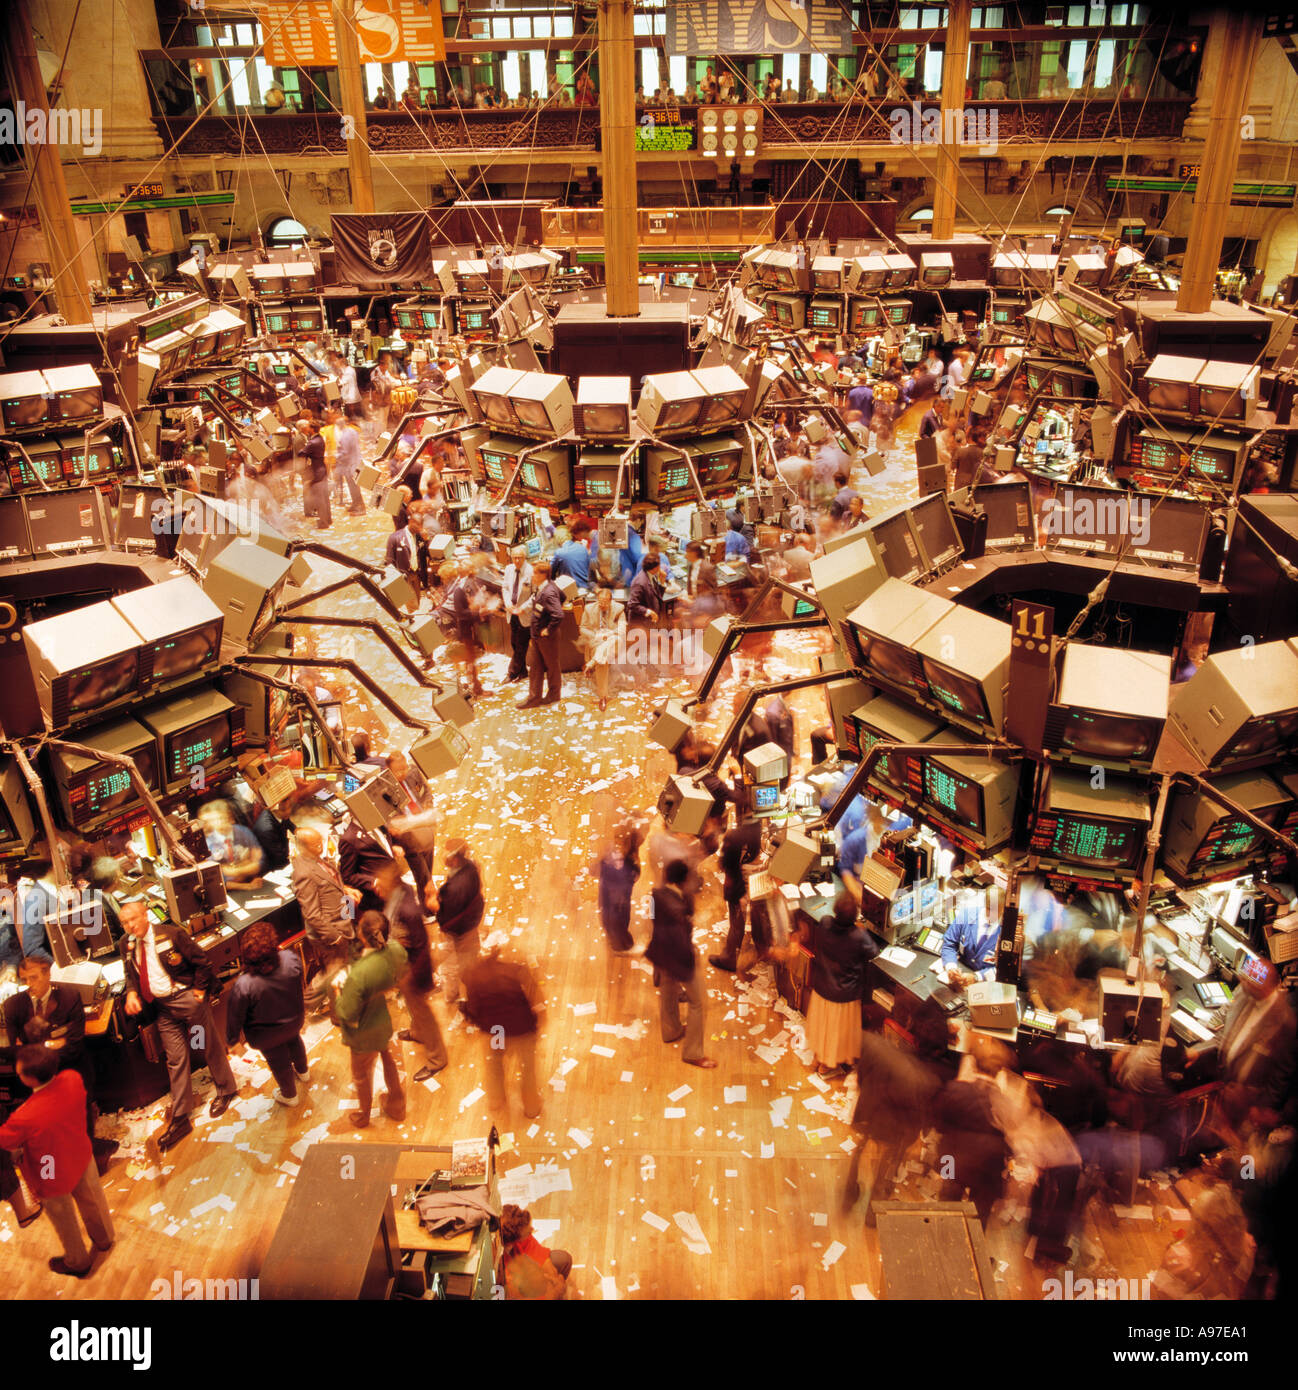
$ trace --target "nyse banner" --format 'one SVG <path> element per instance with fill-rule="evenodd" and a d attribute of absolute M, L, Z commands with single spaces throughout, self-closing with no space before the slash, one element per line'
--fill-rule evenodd
<path fill-rule="evenodd" d="M 667 7 L 665 44 L 668 55 L 811 53 L 834 54 L 851 51 L 852 23 L 847 7 L 835 0 L 675 0 Z"/>
<path fill-rule="evenodd" d="M 439 3 L 426 0 L 356 0 L 354 21 L 362 63 L 429 62 L 444 60 L 446 50 Z M 328 0 L 268 0 L 256 7 L 264 33 L 264 61 L 273 66 L 297 67 L 336 66 L 337 60 L 332 6 Z"/>

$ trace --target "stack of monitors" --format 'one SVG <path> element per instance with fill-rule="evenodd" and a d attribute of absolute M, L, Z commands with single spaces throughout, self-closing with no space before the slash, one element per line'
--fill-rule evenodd
<path fill-rule="evenodd" d="M 1194 432 L 1167 427 L 1137 428 L 1128 431 L 1126 442 L 1126 461 L 1129 466 L 1161 479 L 1188 480 L 1199 477 L 1231 488 L 1238 477 L 1248 450 L 1248 440 L 1224 434 Z"/>
<path fill-rule="evenodd" d="M 918 800 L 922 817 L 955 843 L 985 852 L 1001 847 L 1010 839 L 1019 780 L 1018 763 L 1005 761 L 1004 756 L 986 757 L 972 753 L 927 754 L 911 763 L 912 798 Z M 954 741 L 949 734 L 942 739 L 945 744 Z"/>
<path fill-rule="evenodd" d="M 855 665 L 870 679 L 880 681 L 890 688 L 925 699 L 929 697 L 928 684 L 913 647 L 922 635 L 956 608 L 950 600 L 924 591 L 890 577 L 849 615 L 843 626 L 844 641 Z"/>
<path fill-rule="evenodd" d="M 1293 642 L 1278 641 L 1249 645 L 1211 655 L 1190 680 L 1175 690 L 1169 708 L 1169 719 L 1175 734 L 1207 767 L 1240 769 L 1268 764 L 1298 748 L 1298 655 Z"/>

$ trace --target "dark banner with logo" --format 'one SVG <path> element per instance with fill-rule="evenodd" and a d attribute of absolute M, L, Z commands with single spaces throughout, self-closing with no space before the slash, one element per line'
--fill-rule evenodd
<path fill-rule="evenodd" d="M 338 281 L 368 288 L 396 284 L 412 285 L 432 280 L 431 224 L 424 212 L 377 215 L 336 215 L 331 218 L 331 231 L 336 250 Z"/>
<path fill-rule="evenodd" d="M 667 8 L 664 44 L 668 55 L 690 55 L 716 53 L 752 54 L 799 53 L 839 54 L 850 51 L 853 23 L 847 6 L 836 0 L 674 0 Z"/>

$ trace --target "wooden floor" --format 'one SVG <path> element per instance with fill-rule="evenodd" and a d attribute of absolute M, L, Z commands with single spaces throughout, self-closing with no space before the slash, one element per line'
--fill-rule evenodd
<path fill-rule="evenodd" d="M 568 675 L 560 707 L 517 715 L 520 686 L 500 688 L 506 658 L 490 655 L 483 666 L 488 692 L 470 729 L 474 755 L 437 790 L 442 833 L 464 837 L 484 867 L 488 922 L 539 964 L 548 1008 L 538 1057 L 545 1109 L 536 1123 L 523 1118 L 515 1088 L 508 1114 L 490 1115 L 482 1095 L 478 1039 L 434 1001 L 447 1033 L 451 1064 L 432 1084 L 412 1087 L 406 1123 L 377 1119 L 366 1138 L 436 1144 L 486 1133 L 493 1119 L 507 1139 L 501 1165 L 510 1193 L 546 1190 L 529 1203 L 542 1242 L 573 1252 L 570 1296 L 582 1298 L 837 1299 L 881 1296 L 877 1242 L 860 1218 L 840 1214 L 851 1099 L 842 1083 L 815 1083 L 789 1045 L 800 1046 L 799 1021 L 774 1007 L 770 986 L 707 968 L 709 1051 L 721 1064 L 713 1073 L 686 1066 L 656 1033 L 656 993 L 644 962 L 608 955 L 597 919 L 591 870 L 618 810 L 653 808 L 671 761 L 644 738 L 651 695 L 687 689 L 689 677 L 619 693 L 601 717 L 581 678 Z M 274 1232 L 306 1143 L 355 1136 L 345 1120 L 351 1089 L 345 1048 L 326 1024 L 309 1032 L 311 1072 L 307 1103 L 291 1112 L 269 1101 L 273 1083 L 256 1053 L 236 1062 L 242 1100 L 218 1122 L 203 1117 L 192 1136 L 160 1160 L 144 1141 L 160 1115 L 117 1117 L 123 1146 L 105 1181 L 119 1242 L 84 1282 L 58 1279 L 45 1266 L 58 1244 L 45 1220 L 20 1233 L 6 1206 L 0 1221 L 9 1296 L 145 1300 L 157 1280 L 255 1277 Z M 1170 1190 L 1140 1195 L 1149 1219 L 1122 1219 L 1092 1202 L 1077 1272 L 1140 1278 L 1157 1265 L 1184 1201 Z M 1003 1296 L 1039 1299 L 1044 1271 L 1023 1261 L 1023 1214 L 1011 1200 L 988 1232 Z M 321 637 L 322 650 L 349 651 L 415 714 L 428 714 L 429 702 L 371 637 Z M 368 558 L 381 556 L 387 518 L 339 519 L 330 541 Z M 821 640 L 815 632 L 781 637 L 767 671 L 772 676 L 808 669 Z M 701 956 L 718 946 L 724 914 L 712 860 L 697 916 Z M 795 703 L 801 733 L 825 716 L 817 694 L 800 692 Z M 896 472 L 871 482 L 877 506 L 907 485 Z M 637 890 L 633 931 L 644 941 L 646 881 Z M 340 614 L 370 611 L 363 597 L 330 599 Z M 351 718 L 367 718 L 360 692 L 346 692 Z M 718 726 L 735 682 L 715 702 Z M 780 1053 L 772 1063 L 754 1052 L 773 1043 Z M 918 1175 L 905 1190 L 916 1198 L 927 1190 Z M 407 1077 L 421 1063 L 406 1047 Z"/>

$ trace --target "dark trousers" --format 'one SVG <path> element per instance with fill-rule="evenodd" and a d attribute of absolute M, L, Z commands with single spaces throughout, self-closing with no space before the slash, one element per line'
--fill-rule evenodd
<path fill-rule="evenodd" d="M 511 659 L 506 678 L 509 682 L 527 674 L 527 659 L 530 640 L 530 627 L 523 625 L 516 616 L 510 616 Z"/>
<path fill-rule="evenodd" d="M 304 505 L 305 514 L 309 517 L 314 516 L 317 520 L 317 529 L 326 529 L 332 525 L 332 513 L 328 479 L 323 481 L 307 484 Z"/>
<path fill-rule="evenodd" d="M 755 947 L 764 956 L 770 949 L 769 924 L 765 911 L 753 911 L 750 924 L 748 920 L 748 899 L 728 903 L 729 928 L 722 954 L 728 962 L 736 962 L 744 939 L 746 928 L 750 925 Z"/>
<path fill-rule="evenodd" d="M 234 1095 L 239 1088 L 230 1068 L 224 1039 L 216 1028 L 210 1003 L 206 997 L 196 998 L 194 991 L 186 989 L 158 1002 L 157 1025 L 163 1043 L 170 1082 L 171 1112 L 173 1120 L 188 1117 L 193 1105 L 190 1055 L 191 1049 L 202 1051 L 219 1095 Z"/>
<path fill-rule="evenodd" d="M 542 636 L 533 635 L 528 659 L 529 667 L 529 701 L 551 703 L 559 701 L 561 690 L 561 675 L 559 659 L 559 637 L 557 628 Z M 546 687 L 546 695 L 542 695 L 543 681 Z"/>
<path fill-rule="evenodd" d="M 1044 1254 L 1049 1247 L 1057 1250 L 1065 1246 L 1071 1230 L 1080 1175 L 1080 1164 L 1041 1168 L 1032 1195 L 1027 1234 L 1037 1237 Z"/>
<path fill-rule="evenodd" d="M 262 1053 L 282 1095 L 291 1100 L 296 1094 L 295 1073 L 305 1073 L 308 1065 L 303 1037 L 299 1034 L 284 1042 L 258 1049 Z"/>
<path fill-rule="evenodd" d="M 635 944 L 629 928 L 631 911 L 631 903 L 629 898 L 624 901 L 617 901 L 601 912 L 601 924 L 612 948 L 621 951 L 629 951 Z"/>

